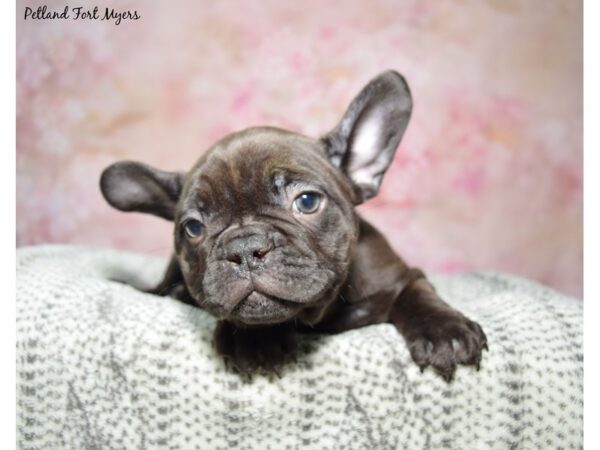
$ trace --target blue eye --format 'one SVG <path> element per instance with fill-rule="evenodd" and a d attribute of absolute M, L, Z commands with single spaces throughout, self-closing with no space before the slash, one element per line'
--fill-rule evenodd
<path fill-rule="evenodd" d="M 184 228 L 187 235 L 191 238 L 195 238 L 199 236 L 203 233 L 204 229 L 204 225 L 199 221 L 194 219 L 189 219 L 191 220 L 186 221 L 184 225 Z"/>
<path fill-rule="evenodd" d="M 315 213 L 318 209 L 320 205 L 321 201 L 321 195 L 317 193 L 311 192 L 305 192 L 298 196 L 294 201 L 294 206 L 297 211 L 304 214 L 311 214 Z"/>

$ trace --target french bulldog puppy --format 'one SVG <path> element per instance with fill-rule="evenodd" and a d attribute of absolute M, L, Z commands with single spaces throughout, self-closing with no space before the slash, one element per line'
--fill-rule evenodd
<path fill-rule="evenodd" d="M 421 270 L 407 266 L 377 230 L 358 215 L 353 208 L 376 195 L 411 116 L 412 98 L 404 77 L 390 70 L 371 80 L 353 100 L 337 126 L 318 140 L 274 127 L 255 127 L 228 135 L 203 154 L 199 161 L 187 172 L 166 172 L 138 162 L 122 161 L 107 167 L 100 178 L 101 190 L 108 203 L 119 210 L 149 213 L 174 222 L 174 253 L 163 280 L 153 292 L 162 295 L 170 295 L 205 309 L 219 320 L 213 335 L 216 349 L 239 373 L 276 372 L 295 352 L 297 332 L 334 333 L 378 323 L 392 323 L 402 335 L 416 364 L 422 369 L 431 366 L 449 382 L 458 364 L 479 366 L 482 350 L 488 346 L 482 327 L 445 303 L 438 295 Z"/>

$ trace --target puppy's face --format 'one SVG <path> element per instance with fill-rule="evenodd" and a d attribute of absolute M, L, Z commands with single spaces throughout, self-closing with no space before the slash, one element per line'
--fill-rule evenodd
<path fill-rule="evenodd" d="M 353 212 L 354 192 L 347 178 L 331 164 L 322 143 L 296 134 L 271 128 L 255 128 L 227 137 L 212 148 L 187 175 L 175 214 L 175 251 L 190 294 L 205 308 L 219 318 L 250 324 L 282 322 L 324 305 L 335 295 L 347 272 L 350 252 L 357 236 L 356 220 Z"/>
<path fill-rule="evenodd" d="M 164 172 L 140 163 L 120 161 L 106 169 L 101 177 L 101 189 L 108 202 L 120 210 L 147 212 L 175 222 L 175 253 L 188 290 L 198 303 L 220 319 L 250 325 L 279 323 L 294 319 L 310 323 L 318 320 L 328 304 L 333 301 L 346 278 L 358 232 L 357 218 L 352 208 L 376 194 L 408 122 L 413 104 L 405 80 L 395 72 L 385 72 L 368 83 L 353 101 L 335 130 L 317 140 L 275 128 L 253 128 L 227 136 L 215 145 L 186 173 Z"/>

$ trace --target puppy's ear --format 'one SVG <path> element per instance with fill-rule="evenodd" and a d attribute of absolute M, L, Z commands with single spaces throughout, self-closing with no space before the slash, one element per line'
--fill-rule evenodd
<path fill-rule="evenodd" d="M 362 203 L 377 194 L 384 174 L 391 162 L 409 121 L 412 109 L 412 100 L 409 88 L 404 78 L 395 71 L 388 71 L 379 75 L 368 83 L 351 103 L 339 124 L 329 134 L 325 135 L 322 139 L 331 162 L 349 177 L 358 192 L 358 203 Z"/>
<path fill-rule="evenodd" d="M 103 171 L 100 181 L 100 185 L 103 195 L 110 205 L 122 211 L 132 211 L 148 213 L 162 217 L 168 220 L 174 220 L 175 206 L 182 191 L 183 173 L 161 171 L 144 164 L 130 161 L 122 161 L 111 165 Z"/>

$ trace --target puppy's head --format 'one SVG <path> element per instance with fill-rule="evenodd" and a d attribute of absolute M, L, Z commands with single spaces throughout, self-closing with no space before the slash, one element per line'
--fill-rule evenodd
<path fill-rule="evenodd" d="M 140 163 L 125 161 L 110 165 L 101 176 L 101 189 L 107 201 L 119 210 L 151 213 L 175 222 L 175 252 L 188 290 L 198 303 L 218 318 L 245 324 L 268 324 L 297 319 L 310 323 L 318 320 L 325 308 L 336 296 L 347 275 L 353 247 L 358 237 L 358 223 L 353 208 L 376 194 L 409 120 L 412 102 L 407 83 L 398 73 L 389 70 L 367 84 L 351 104 L 336 128 L 319 140 L 275 128 L 253 128 L 227 136 L 210 148 L 188 173 L 165 172 Z"/>

